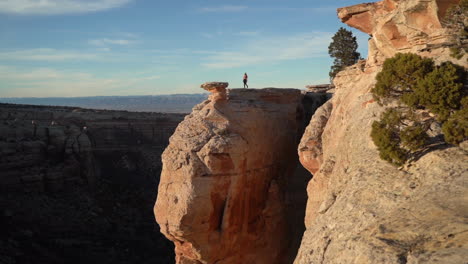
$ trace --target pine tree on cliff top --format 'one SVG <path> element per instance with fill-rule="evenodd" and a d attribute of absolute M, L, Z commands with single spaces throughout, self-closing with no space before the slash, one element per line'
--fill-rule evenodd
<path fill-rule="evenodd" d="M 360 54 L 357 50 L 358 46 L 355 35 L 353 36 L 352 32 L 345 29 L 341 27 L 333 37 L 331 42 L 328 48 L 328 52 L 330 56 L 334 58 L 334 62 L 329 73 L 330 80 L 333 80 L 337 73 L 342 70 L 347 66 L 350 66 L 356 63 L 360 59 Z"/>

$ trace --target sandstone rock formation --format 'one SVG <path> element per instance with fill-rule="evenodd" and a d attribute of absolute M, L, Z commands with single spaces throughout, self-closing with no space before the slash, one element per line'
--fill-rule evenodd
<path fill-rule="evenodd" d="M 335 86 L 332 84 L 318 84 L 314 85 L 308 85 L 304 86 L 308 89 L 309 92 L 318 93 L 333 93 L 334 91 Z"/>
<path fill-rule="evenodd" d="M 444 42 L 440 19 L 451 1 L 385 1 L 339 9 L 339 17 L 348 24 L 373 35 L 370 41 L 369 60 L 350 67 L 338 74 L 334 81 L 336 91 L 332 99 L 318 109 L 304 135 L 298 149 L 301 162 L 314 175 L 307 188 L 309 197 L 305 217 L 306 230 L 295 263 L 465 263 L 468 258 L 468 203 L 468 157 L 466 151 L 456 146 L 435 146 L 403 168 L 397 168 L 380 159 L 378 152 L 370 137 L 371 123 L 378 118 L 384 108 L 375 102 L 370 91 L 375 84 L 375 76 L 381 69 L 380 62 L 397 52 L 413 52 L 432 57 L 438 61 L 448 60 L 468 66 L 451 58 L 447 46 L 430 46 Z"/>
<path fill-rule="evenodd" d="M 411 52 L 433 58 L 438 62 L 449 60 L 467 67 L 466 57 L 457 61 L 449 56 L 453 38 L 441 23 L 448 7 L 458 0 L 386 0 L 339 9 L 338 13 L 342 21 L 371 35 L 369 43 L 369 57 L 339 73 L 334 80 L 335 92 L 332 99 L 319 108 L 315 113 L 298 146 L 300 162 L 314 175 L 307 187 L 308 197 L 305 219 L 306 230 L 294 263 L 464 263 L 468 257 L 468 159 L 465 142 L 460 147 L 444 145 L 434 146 L 402 168 L 397 168 L 380 159 L 378 152 L 370 137 L 371 125 L 385 109 L 376 102 L 370 92 L 384 60 L 398 52 Z M 163 169 L 155 215 L 163 233 L 175 243 L 177 263 L 290 263 L 291 248 L 284 246 L 295 239 L 289 233 L 291 227 L 286 208 L 293 204 L 289 184 L 296 159 L 290 149 L 302 129 L 297 118 L 308 111 L 297 111 L 298 97 L 293 91 L 263 90 L 225 90 L 227 85 L 222 83 L 208 83 L 202 86 L 213 93 L 209 100 L 201 104 L 180 124 L 163 155 Z M 303 99 L 320 98 L 324 93 L 304 94 Z"/>
<path fill-rule="evenodd" d="M 432 57 L 438 61 L 455 60 L 449 56 L 449 48 L 454 45 L 453 38 L 448 31 L 444 28 L 441 23 L 445 16 L 447 9 L 453 4 L 457 4 L 460 0 L 384 0 L 373 3 L 367 3 L 338 9 L 338 15 L 341 21 L 370 35 L 369 44 L 369 56 L 367 62 L 367 66 L 372 66 L 381 65 L 385 58 L 391 57 L 398 52 L 407 52 L 418 53 L 424 56 Z M 466 63 L 466 56 L 457 61 L 459 64 Z"/>
<path fill-rule="evenodd" d="M 228 87 L 228 83 L 226 82 L 209 82 L 201 85 L 201 89 L 202 88 L 210 92 L 211 92 L 209 99 L 213 101 L 221 100 L 225 100 L 227 97 L 227 93 L 226 88 Z"/>
<path fill-rule="evenodd" d="M 296 173 L 297 157 L 296 147 L 303 130 L 303 112 L 301 102 L 301 91 L 293 89 L 236 89 L 224 91 L 226 84 L 221 83 L 209 83 L 202 86 L 214 93 L 210 99 L 195 107 L 190 115 L 179 125 L 162 157 L 163 167 L 154 213 L 164 235 L 175 243 L 177 263 L 230 263 L 234 264 L 243 263 L 290 263 L 295 255 L 303 227 L 303 208 L 305 200 L 300 191 L 304 183 L 310 176 Z"/>

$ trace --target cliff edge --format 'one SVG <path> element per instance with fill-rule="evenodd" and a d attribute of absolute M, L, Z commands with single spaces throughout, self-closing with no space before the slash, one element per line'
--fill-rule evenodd
<path fill-rule="evenodd" d="M 296 149 L 304 127 L 304 113 L 301 101 L 302 97 L 301 92 L 295 89 L 238 89 L 226 90 L 227 83 L 208 83 L 201 86 L 212 93 L 208 100 L 195 107 L 192 112 L 177 128 L 162 156 L 163 168 L 154 212 L 163 234 L 176 245 L 176 263 L 291 263 L 295 257 L 304 228 L 303 221 L 306 198 L 303 185 L 310 179 L 310 175 L 297 173 L 298 158 Z"/>
<path fill-rule="evenodd" d="M 178 264 L 223 263 L 368 263 L 465 263 L 468 258 L 468 159 L 466 148 L 447 145 L 433 146 L 404 167 L 398 168 L 380 159 L 377 149 L 370 137 L 371 125 L 385 109 L 375 101 L 370 91 L 375 85 L 375 76 L 381 71 L 383 62 L 397 53 L 410 52 L 432 58 L 438 63 L 449 60 L 467 68 L 467 55 L 456 60 L 450 56 L 450 50 L 456 43 L 452 32 L 443 26 L 442 20 L 451 4 L 457 4 L 459 0 L 385 0 L 338 9 L 338 15 L 342 21 L 369 34 L 369 58 L 361 61 L 339 73 L 334 80 L 335 92 L 332 99 L 315 111 L 302 110 L 300 91 L 291 89 L 247 89 L 227 90 L 227 83 L 208 83 L 201 86 L 212 93 L 209 99 L 195 108 L 178 127 L 163 155 L 163 168 L 158 196 L 154 211 L 162 233 L 176 244 L 176 259 Z M 307 187 L 308 199 L 304 217 L 300 219 L 302 196 L 297 194 L 306 187 L 297 184 L 308 178 L 297 172 L 297 159 L 313 176 Z M 303 117 L 306 112 L 315 112 L 303 135 Z M 299 218 L 306 228 L 296 257 L 296 241 L 301 238 Z"/>
<path fill-rule="evenodd" d="M 301 162 L 314 176 L 307 188 L 309 197 L 305 216 L 306 231 L 295 263 L 465 263 L 468 258 L 468 159 L 467 152 L 461 148 L 448 145 L 430 148 L 426 153 L 403 168 L 397 168 L 379 158 L 379 154 L 370 137 L 371 125 L 385 109 L 375 102 L 370 91 L 375 84 L 375 76 L 381 69 L 382 61 L 398 52 L 411 52 L 440 61 L 450 60 L 467 68 L 466 56 L 459 61 L 450 57 L 450 36 L 441 25 L 441 20 L 449 4 L 457 1 L 416 0 L 400 1 L 385 0 L 380 2 L 358 5 L 339 9 L 338 14 L 342 21 L 373 36 L 369 41 L 369 58 L 339 73 L 334 81 L 336 91 L 332 99 L 316 111 L 298 147 Z"/>

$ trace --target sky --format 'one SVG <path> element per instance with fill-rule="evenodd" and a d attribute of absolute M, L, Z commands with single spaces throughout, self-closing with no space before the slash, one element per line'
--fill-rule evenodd
<path fill-rule="evenodd" d="M 154 95 L 204 92 L 199 86 L 206 81 L 224 81 L 230 83 L 229 88 L 241 87 L 243 73 L 248 72 L 250 88 L 274 87 L 303 89 L 305 85 L 327 83 L 329 70 L 332 62 L 327 49 L 333 35 L 341 27 L 349 28 L 358 39 L 359 51 L 363 57 L 367 56 L 367 35 L 342 24 L 336 15 L 336 8 L 362 3 L 362 0 L 235 0 L 71 0 L 0 0 L 0 97 L 60 97 L 122 95 Z"/>

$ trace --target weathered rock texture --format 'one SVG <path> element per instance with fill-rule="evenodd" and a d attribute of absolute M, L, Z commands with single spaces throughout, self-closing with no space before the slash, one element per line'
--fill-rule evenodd
<path fill-rule="evenodd" d="M 80 108 L 0 104 L 0 263 L 155 263 L 168 264 L 173 263 L 173 245 L 159 233 L 152 212 L 156 188 L 161 168 L 160 156 L 176 126 L 184 118 L 181 114 L 135 113 L 120 111 L 89 110 Z"/>
<path fill-rule="evenodd" d="M 169 137 L 184 115 L 179 114 L 133 113 L 122 111 L 107 111 L 60 107 L 49 107 L 18 105 L 0 104 L 0 189 L 8 191 L 17 190 L 41 191 L 46 190 L 58 190 L 66 186 L 84 184 L 93 184 L 99 176 L 101 171 L 112 172 L 117 179 L 127 171 L 128 175 L 134 173 L 137 167 L 148 175 L 162 166 L 159 157 L 167 143 Z"/>
<path fill-rule="evenodd" d="M 372 66 L 381 65 L 386 58 L 391 57 L 398 52 L 407 52 L 418 53 L 424 56 L 431 57 L 438 61 L 455 60 L 449 56 L 449 48 L 455 44 L 453 36 L 447 29 L 442 27 L 442 21 L 450 5 L 458 3 L 460 0 L 386 0 L 378 2 L 361 4 L 338 9 L 338 16 L 343 22 L 364 32 L 370 35 L 369 44 L 369 56 L 367 62 L 367 66 Z M 457 61 L 460 63 L 466 63 L 466 56 Z"/>
<path fill-rule="evenodd" d="M 154 211 L 162 233 L 176 244 L 176 263 L 256 263 L 260 264 L 291 263 L 295 256 L 303 227 L 303 209 L 305 198 L 300 190 L 311 176 L 295 173 L 298 161 L 296 148 L 303 129 L 303 111 L 301 102 L 302 96 L 300 90 L 290 89 L 237 89 L 225 91 L 213 88 L 214 95 L 207 101 L 195 107 L 192 113 L 179 125 L 162 157 L 163 167 L 157 200 Z"/>
<path fill-rule="evenodd" d="M 380 159 L 378 152 L 370 137 L 371 123 L 378 119 L 384 108 L 375 102 L 370 92 L 375 83 L 375 76 L 382 68 L 373 60 L 378 58 L 379 62 L 397 52 L 415 52 L 427 56 L 437 56 L 436 60 L 450 59 L 448 48 L 440 46 L 427 52 L 420 49 L 441 42 L 442 30 L 439 20 L 450 1 L 384 1 L 339 9 L 339 16 L 347 23 L 373 35 L 370 45 L 370 62 L 362 61 L 338 74 L 334 81 L 336 91 L 332 99 L 317 110 L 299 145 L 300 162 L 314 175 L 307 188 L 309 197 L 305 217 L 306 230 L 295 263 L 445 263 L 466 263 L 468 256 L 468 156 L 463 149 L 453 146 L 435 146 L 403 168 L 397 168 Z"/>
<path fill-rule="evenodd" d="M 334 91 L 335 86 L 332 84 L 318 84 L 314 85 L 306 85 L 305 88 L 307 88 L 309 92 L 318 93 L 333 93 Z"/>

